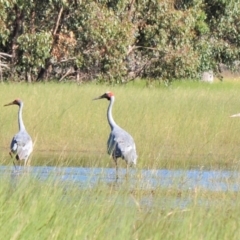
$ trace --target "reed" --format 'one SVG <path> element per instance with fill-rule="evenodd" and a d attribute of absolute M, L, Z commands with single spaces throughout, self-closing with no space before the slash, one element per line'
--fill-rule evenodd
<path fill-rule="evenodd" d="M 197 168 L 230 169 L 239 170 L 240 144 L 240 119 L 228 118 L 232 114 L 240 112 L 239 85 L 238 81 L 209 84 L 203 84 L 195 82 L 177 82 L 168 87 L 162 86 L 147 87 L 140 81 L 124 86 L 110 86 L 91 84 L 82 85 L 49 83 L 45 84 L 2 84 L 0 90 L 0 101 L 2 105 L 18 97 L 25 102 L 23 116 L 26 127 L 35 142 L 35 146 L 30 165 L 84 166 L 93 167 L 108 167 L 114 165 L 106 153 L 106 142 L 110 131 L 106 118 L 107 101 L 91 101 L 109 89 L 115 93 L 116 99 L 113 114 L 117 123 L 132 134 L 135 140 L 139 157 L 138 168 L 156 169 L 160 168 L 179 169 Z M 163 239 L 167 240 L 194 239 L 218 240 L 225 239 L 239 239 L 240 232 L 239 227 L 240 196 L 238 191 L 208 191 L 200 188 L 181 190 L 178 186 L 185 185 L 184 179 L 178 179 L 168 188 L 161 186 L 149 188 L 142 185 L 140 172 L 133 183 L 126 179 L 119 183 L 102 181 L 100 176 L 98 184 L 92 186 L 90 181 L 81 186 L 76 182 L 61 181 L 61 174 L 56 174 L 44 180 L 27 172 L 17 175 L 7 171 L 1 172 L 0 185 L 0 227 L 1 237 L 5 239 L 92 239 Z M 2 108 L 0 122 L 1 164 L 11 165 L 8 149 L 12 137 L 17 131 L 17 107 Z M 230 178 L 220 180 L 227 184 L 231 182 Z M 126 166 L 122 160 L 122 167 Z"/>
<path fill-rule="evenodd" d="M 115 166 L 106 153 L 106 143 L 110 130 L 106 119 L 107 101 L 92 101 L 92 99 L 108 90 L 114 91 L 116 98 L 113 113 L 116 122 L 133 136 L 136 143 L 138 155 L 138 168 L 145 168 L 230 168 L 239 166 L 240 148 L 240 119 L 228 118 L 231 114 L 240 112 L 240 104 L 238 88 L 240 84 L 236 82 L 217 82 L 210 85 L 196 82 L 179 82 L 167 87 L 162 85 L 153 87 L 146 87 L 140 81 L 124 86 L 111 86 L 91 84 L 81 85 L 72 84 L 40 83 L 30 85 L 24 84 L 2 84 L 0 90 L 0 101 L 2 105 L 18 97 L 24 101 L 23 117 L 27 129 L 35 143 L 34 151 L 31 160 L 31 165 L 63 165 L 107 167 Z M 0 139 L 1 145 L 1 160 L 3 164 L 9 164 L 8 148 L 12 137 L 17 131 L 17 108 L 13 106 L 6 108 L 2 108 L 0 121 L 1 127 Z M 120 160 L 122 167 L 126 164 Z"/>
<path fill-rule="evenodd" d="M 170 188 L 141 189 L 136 180 L 136 185 L 129 184 L 127 180 L 120 184 L 99 182 L 95 187 L 87 183 L 82 188 L 76 183 L 72 183 L 61 181 L 61 175 L 55 176 L 50 176 L 47 180 L 42 180 L 27 173 L 13 176 L 6 172 L 1 174 L 0 185 L 0 202 L 1 206 L 0 217 L 0 227 L 1 237 L 5 239 L 49 239 L 125 239 L 177 239 L 207 239 L 211 240 L 232 239 L 239 239 L 239 224 L 240 196 L 238 192 L 212 192 L 196 189 L 182 191 L 178 189 L 178 183 Z"/>

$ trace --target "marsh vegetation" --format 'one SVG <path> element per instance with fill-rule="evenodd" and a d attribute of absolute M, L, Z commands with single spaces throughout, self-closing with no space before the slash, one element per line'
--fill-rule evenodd
<path fill-rule="evenodd" d="M 106 153 L 106 142 L 110 131 L 106 118 L 107 101 L 97 102 L 91 100 L 107 90 L 114 91 L 116 98 L 113 114 L 117 123 L 131 133 L 136 143 L 138 155 L 137 171 L 149 169 L 177 169 L 232 170 L 235 174 L 239 171 L 240 143 L 240 119 L 233 119 L 228 116 L 240 111 L 239 82 L 217 82 L 210 85 L 197 82 L 174 82 L 170 87 L 162 86 L 147 87 L 140 80 L 124 86 L 113 86 L 88 84 L 80 85 L 66 83 L 58 84 L 53 83 L 19 84 L 2 84 L 0 90 L 0 101 L 2 105 L 18 97 L 24 101 L 23 118 L 29 133 L 32 137 L 35 144 L 30 166 L 42 166 L 104 168 L 111 168 L 115 165 Z M 57 179 L 51 174 L 44 180 L 27 173 L 14 176 L 7 171 L 1 173 L 0 193 L 0 233 L 7 239 L 32 239 L 33 234 L 38 239 L 181 239 L 239 239 L 239 192 L 228 189 L 224 191 L 213 191 L 199 187 L 186 189 L 179 188 L 179 183 L 184 184 L 184 179 L 175 182 L 168 188 L 160 185 L 147 189 L 140 184 L 141 175 L 137 173 L 133 184 L 129 184 L 129 180 L 123 179 L 118 183 L 100 181 L 93 186 L 82 187 L 74 182 Z M 1 164 L 11 168 L 12 163 L 7 152 L 12 135 L 17 131 L 17 108 L 2 108 L 0 122 Z M 228 184 L 235 180 L 237 185 L 240 180 L 231 178 L 223 180 Z M 121 168 L 125 168 L 125 161 L 120 161 Z"/>
<path fill-rule="evenodd" d="M 29 133 L 32 137 L 35 145 L 31 165 L 66 165 L 98 167 L 111 167 L 112 163 L 106 153 L 106 142 L 110 131 L 106 117 L 107 101 L 97 102 L 91 100 L 107 90 L 113 91 L 117 97 L 113 110 L 113 115 L 117 123 L 131 134 L 135 140 L 139 157 L 138 162 L 138 168 L 195 168 L 199 167 L 210 168 L 237 168 L 240 151 L 239 144 L 240 120 L 229 118 L 231 114 L 240 112 L 239 91 L 239 84 L 235 82 L 216 83 L 210 85 L 196 82 L 176 83 L 168 87 L 160 85 L 149 89 L 140 81 L 127 86 L 85 85 L 78 86 L 74 84 L 62 84 L 58 85 L 53 83 L 45 84 L 40 83 L 31 85 L 19 84 L 1 84 L 0 100 L 3 104 L 19 96 L 24 101 L 23 118 Z M 7 150 L 12 136 L 17 130 L 17 108 L 12 107 L 7 109 L 3 108 L 0 121 L 2 127 L 0 136 L 2 152 L 1 160 L 4 165 L 9 162 Z"/>

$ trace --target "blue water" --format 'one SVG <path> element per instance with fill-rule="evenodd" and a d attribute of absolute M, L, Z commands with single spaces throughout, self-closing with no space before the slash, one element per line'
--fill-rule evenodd
<path fill-rule="evenodd" d="M 143 189 L 154 189 L 159 187 L 164 188 L 176 188 L 180 190 L 195 189 L 201 189 L 211 191 L 240 191 L 240 173 L 236 171 L 214 170 L 168 170 L 164 169 L 160 170 L 137 170 L 131 169 L 126 179 L 126 169 L 119 169 L 119 178 L 117 182 L 121 183 L 127 180 L 131 186 Z M 100 183 L 109 183 L 116 182 L 115 168 L 92 168 L 70 167 L 49 167 L 45 166 L 31 167 L 19 167 L 17 171 L 13 167 L 1 166 L 0 171 L 1 174 L 10 174 L 12 177 L 27 173 L 36 178 L 43 181 L 51 177 L 57 180 L 71 182 L 82 187 L 93 187 Z"/>

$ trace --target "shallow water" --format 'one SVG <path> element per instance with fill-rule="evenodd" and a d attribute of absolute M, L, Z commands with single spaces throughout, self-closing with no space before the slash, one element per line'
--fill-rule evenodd
<path fill-rule="evenodd" d="M 131 186 L 143 189 L 154 189 L 159 187 L 164 188 L 178 188 L 179 190 L 200 189 L 211 191 L 240 191 L 240 175 L 238 171 L 204 170 L 168 170 L 164 169 L 160 170 L 138 170 L 130 169 L 128 176 L 128 181 Z M 99 183 L 109 183 L 116 182 L 115 168 L 92 168 L 70 167 L 50 167 L 46 166 L 30 167 L 18 167 L 17 172 L 13 167 L 1 166 L 0 169 L 1 174 L 5 173 L 9 173 L 13 178 L 27 172 L 36 178 L 43 181 L 51 177 L 58 180 L 72 182 L 82 187 L 93 187 Z M 126 169 L 119 169 L 119 178 L 117 182 L 121 183 L 126 180 Z"/>

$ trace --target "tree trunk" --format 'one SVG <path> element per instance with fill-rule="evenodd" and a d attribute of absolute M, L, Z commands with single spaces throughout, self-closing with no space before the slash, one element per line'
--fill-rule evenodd
<path fill-rule="evenodd" d="M 23 30 L 23 24 L 24 14 L 21 9 L 19 9 L 17 4 L 15 4 L 14 7 L 15 16 L 16 16 L 14 27 L 12 34 L 12 37 L 9 39 L 12 39 L 11 44 L 12 59 L 12 63 L 14 64 L 18 61 L 18 57 L 17 50 L 18 49 L 17 40 L 18 36 L 22 34 Z"/>
<path fill-rule="evenodd" d="M 25 80 L 29 83 L 33 82 L 32 81 L 31 74 L 31 67 L 29 70 L 25 72 Z"/>
<path fill-rule="evenodd" d="M 60 33 L 61 29 L 61 25 L 60 23 L 61 21 L 64 17 L 63 11 L 63 7 L 61 7 L 58 14 L 55 24 L 52 34 L 53 38 L 52 45 L 50 52 L 50 55 L 52 55 L 52 52 L 54 48 L 58 41 L 58 34 Z M 52 68 L 51 57 L 45 60 L 45 67 L 40 69 L 40 70 L 37 77 L 36 81 L 39 81 L 47 79 Z"/>

